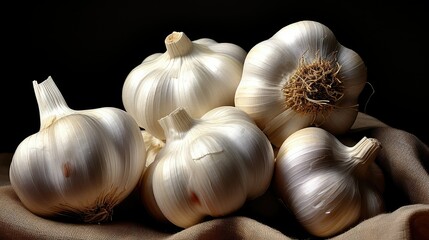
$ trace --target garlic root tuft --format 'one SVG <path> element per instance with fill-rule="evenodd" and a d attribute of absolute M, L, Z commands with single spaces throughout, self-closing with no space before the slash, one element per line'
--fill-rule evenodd
<path fill-rule="evenodd" d="M 320 56 L 316 56 L 315 60 L 311 63 L 307 63 L 303 55 L 296 70 L 282 89 L 285 96 L 285 100 L 286 108 L 290 108 L 299 113 L 306 114 L 316 114 L 321 113 L 323 114 L 331 111 L 335 108 L 336 102 L 342 98 L 344 94 L 344 87 L 337 75 L 341 67 L 335 60 L 322 59 Z"/>

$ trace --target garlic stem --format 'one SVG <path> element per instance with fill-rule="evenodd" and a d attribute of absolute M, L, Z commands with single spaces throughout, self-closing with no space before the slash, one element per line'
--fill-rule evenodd
<path fill-rule="evenodd" d="M 190 130 L 194 124 L 194 120 L 187 112 L 184 108 L 179 107 L 168 115 L 160 119 L 159 122 L 161 126 L 165 133 L 167 139 L 171 138 L 172 139 L 179 137 Z"/>
<path fill-rule="evenodd" d="M 44 129 L 50 126 L 55 121 L 63 116 L 70 114 L 73 110 L 69 108 L 65 100 L 57 86 L 55 84 L 51 76 L 49 76 L 46 80 L 39 84 L 37 81 L 33 81 L 33 86 L 39 110 L 40 122 L 40 130 Z"/>
<path fill-rule="evenodd" d="M 356 175 L 360 178 L 364 178 L 368 173 L 368 169 L 375 160 L 378 153 L 381 148 L 380 142 L 376 139 L 363 137 L 361 140 L 352 147 L 350 149 L 349 153 L 353 162 L 353 170 Z"/>
<path fill-rule="evenodd" d="M 165 42 L 166 49 L 168 54 L 171 58 L 173 58 L 186 55 L 187 54 L 192 50 L 193 44 L 191 40 L 182 32 L 178 32 L 174 31 L 166 37 Z"/>

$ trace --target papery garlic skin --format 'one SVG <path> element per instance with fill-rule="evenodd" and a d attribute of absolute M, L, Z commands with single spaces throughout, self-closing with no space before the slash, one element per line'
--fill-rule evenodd
<path fill-rule="evenodd" d="M 383 212 L 384 206 L 382 194 L 384 190 L 384 178 L 382 172 L 374 161 L 381 147 L 380 142 L 376 139 L 364 137 L 353 146 L 343 145 L 335 136 L 323 129 L 316 127 L 308 127 L 297 131 L 287 138 L 280 148 L 276 157 L 276 161 L 274 177 L 274 186 L 281 198 L 294 214 L 300 223 L 312 234 L 319 237 L 330 237 L 342 232 L 363 220 L 374 216 Z"/>
<path fill-rule="evenodd" d="M 235 106 L 248 113 L 275 146 L 279 147 L 288 136 L 299 129 L 309 126 L 319 126 L 334 134 L 341 134 L 346 132 L 355 121 L 358 111 L 358 97 L 367 81 L 367 72 L 365 64 L 359 55 L 354 51 L 341 45 L 336 39 L 332 31 L 321 23 L 306 20 L 293 23 L 282 28 L 270 38 L 255 45 L 248 53 L 244 61 L 242 78 L 236 92 L 235 99 Z"/>
<path fill-rule="evenodd" d="M 147 156 L 146 159 L 146 169 L 151 164 L 152 164 L 155 159 L 156 156 L 163 147 L 165 146 L 165 142 L 151 135 L 151 134 L 144 130 L 141 131 L 143 137 L 146 149 Z"/>
<path fill-rule="evenodd" d="M 191 117 L 184 108 L 179 108 L 159 121 L 166 134 L 166 143 L 156 156 L 154 161 L 145 172 L 142 187 L 142 197 L 144 204 L 155 217 L 156 219 L 169 221 L 177 226 L 185 228 L 202 221 L 207 216 L 222 216 L 237 210 L 249 199 L 255 198 L 263 194 L 269 186 L 271 181 L 274 167 L 274 155 L 272 146 L 265 135 L 243 111 L 231 106 L 224 106 L 213 109 L 198 119 Z"/>
<path fill-rule="evenodd" d="M 185 107 L 191 116 L 198 118 L 213 108 L 226 105 L 233 106 L 235 92 L 241 78 L 244 59 L 247 53 L 240 46 L 230 43 L 220 43 L 208 38 L 204 38 L 192 41 L 182 32 L 173 32 L 165 38 L 166 53 L 156 53 L 149 56 L 139 65 L 130 72 L 125 80 L 122 93 L 123 104 L 126 111 L 133 115 L 141 128 L 160 140 L 165 140 L 164 132 L 158 122 L 159 119 L 169 114 L 178 107 Z"/>
<path fill-rule="evenodd" d="M 50 76 L 42 83 L 33 82 L 40 113 L 41 127 L 39 131 L 25 138 L 18 146 L 13 156 L 10 168 L 10 175 L 11 185 L 24 205 L 32 212 L 43 217 L 69 216 L 90 223 L 103 222 L 112 219 L 112 209 L 130 194 L 136 186 L 145 167 L 146 155 L 143 138 L 139 128 L 133 117 L 123 110 L 111 107 L 107 107 L 87 110 L 74 110 L 69 108 L 53 80 Z"/>

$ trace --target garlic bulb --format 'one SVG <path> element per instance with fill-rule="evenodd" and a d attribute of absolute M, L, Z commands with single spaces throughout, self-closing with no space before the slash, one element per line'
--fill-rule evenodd
<path fill-rule="evenodd" d="M 381 147 L 380 142 L 373 138 L 364 137 L 353 146 L 346 146 L 330 133 L 318 127 L 308 127 L 297 131 L 288 137 L 280 148 L 276 160 L 274 179 L 274 186 L 281 198 L 294 214 L 300 223 L 312 234 L 319 237 L 328 237 L 339 233 L 356 224 L 363 219 L 372 217 L 382 212 L 384 207 L 382 195 L 384 188 L 384 179 L 383 174 L 374 161 Z"/>
<path fill-rule="evenodd" d="M 215 107 L 227 105 L 233 106 L 235 92 L 241 78 L 244 59 L 247 53 L 240 47 L 231 43 L 220 43 L 208 38 L 204 38 L 192 41 L 182 32 L 173 32 L 165 38 L 166 53 L 156 53 L 149 56 L 129 73 L 124 83 L 122 97 L 124 107 L 136 120 L 141 128 L 160 140 L 165 140 L 165 134 L 157 121 L 179 107 L 184 107 L 192 117 L 198 118 Z"/>
<path fill-rule="evenodd" d="M 363 61 L 357 53 L 341 45 L 336 39 L 332 31 L 323 24 L 313 21 L 300 21 L 286 26 L 281 29 L 270 38 L 255 45 L 248 53 L 244 61 L 242 78 L 235 95 L 235 106 L 241 109 L 250 115 L 264 132 L 275 146 L 279 147 L 288 136 L 297 130 L 309 126 L 319 126 L 334 134 L 341 134 L 347 132 L 356 118 L 358 111 L 358 97 L 367 80 L 367 72 Z"/>
<path fill-rule="evenodd" d="M 140 129 L 134 119 L 125 111 L 111 107 L 107 107 L 88 110 L 73 110 L 68 107 L 62 95 L 51 77 L 39 84 L 33 80 L 33 85 L 39 109 L 41 125 L 39 132 L 33 134 L 24 139 L 17 147 L 10 166 L 10 180 L 13 188 L 25 207 L 35 214 L 45 217 L 65 216 L 75 218 L 89 223 L 102 222 L 111 219 L 113 208 L 130 194 L 137 185 L 145 166 L 146 153 Z"/>
<path fill-rule="evenodd" d="M 271 181 L 274 167 L 274 157 L 272 145 L 264 134 L 244 112 L 232 106 L 223 106 L 211 110 L 204 115 L 200 119 L 192 118 L 184 108 L 179 108 L 163 118 L 159 121 L 166 134 L 166 140 L 165 145 L 157 154 L 154 161 L 145 172 L 143 178 L 141 192 L 143 203 L 151 214 L 158 220 L 166 220 L 180 227 L 188 227 L 202 221 L 207 216 L 213 217 L 226 215 L 238 209 L 249 199 L 255 198 L 263 194 L 269 186 Z"/>

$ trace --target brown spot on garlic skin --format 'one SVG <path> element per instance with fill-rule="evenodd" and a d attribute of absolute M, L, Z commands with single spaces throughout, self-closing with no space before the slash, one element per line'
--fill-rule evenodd
<path fill-rule="evenodd" d="M 197 204 L 199 205 L 200 203 L 200 201 L 198 197 L 195 193 L 196 192 L 191 192 L 190 195 L 190 199 L 192 203 Z"/>
<path fill-rule="evenodd" d="M 72 172 L 72 165 L 68 162 L 67 162 L 63 164 L 63 170 L 62 168 L 63 174 L 66 178 L 67 178 L 71 176 Z"/>

